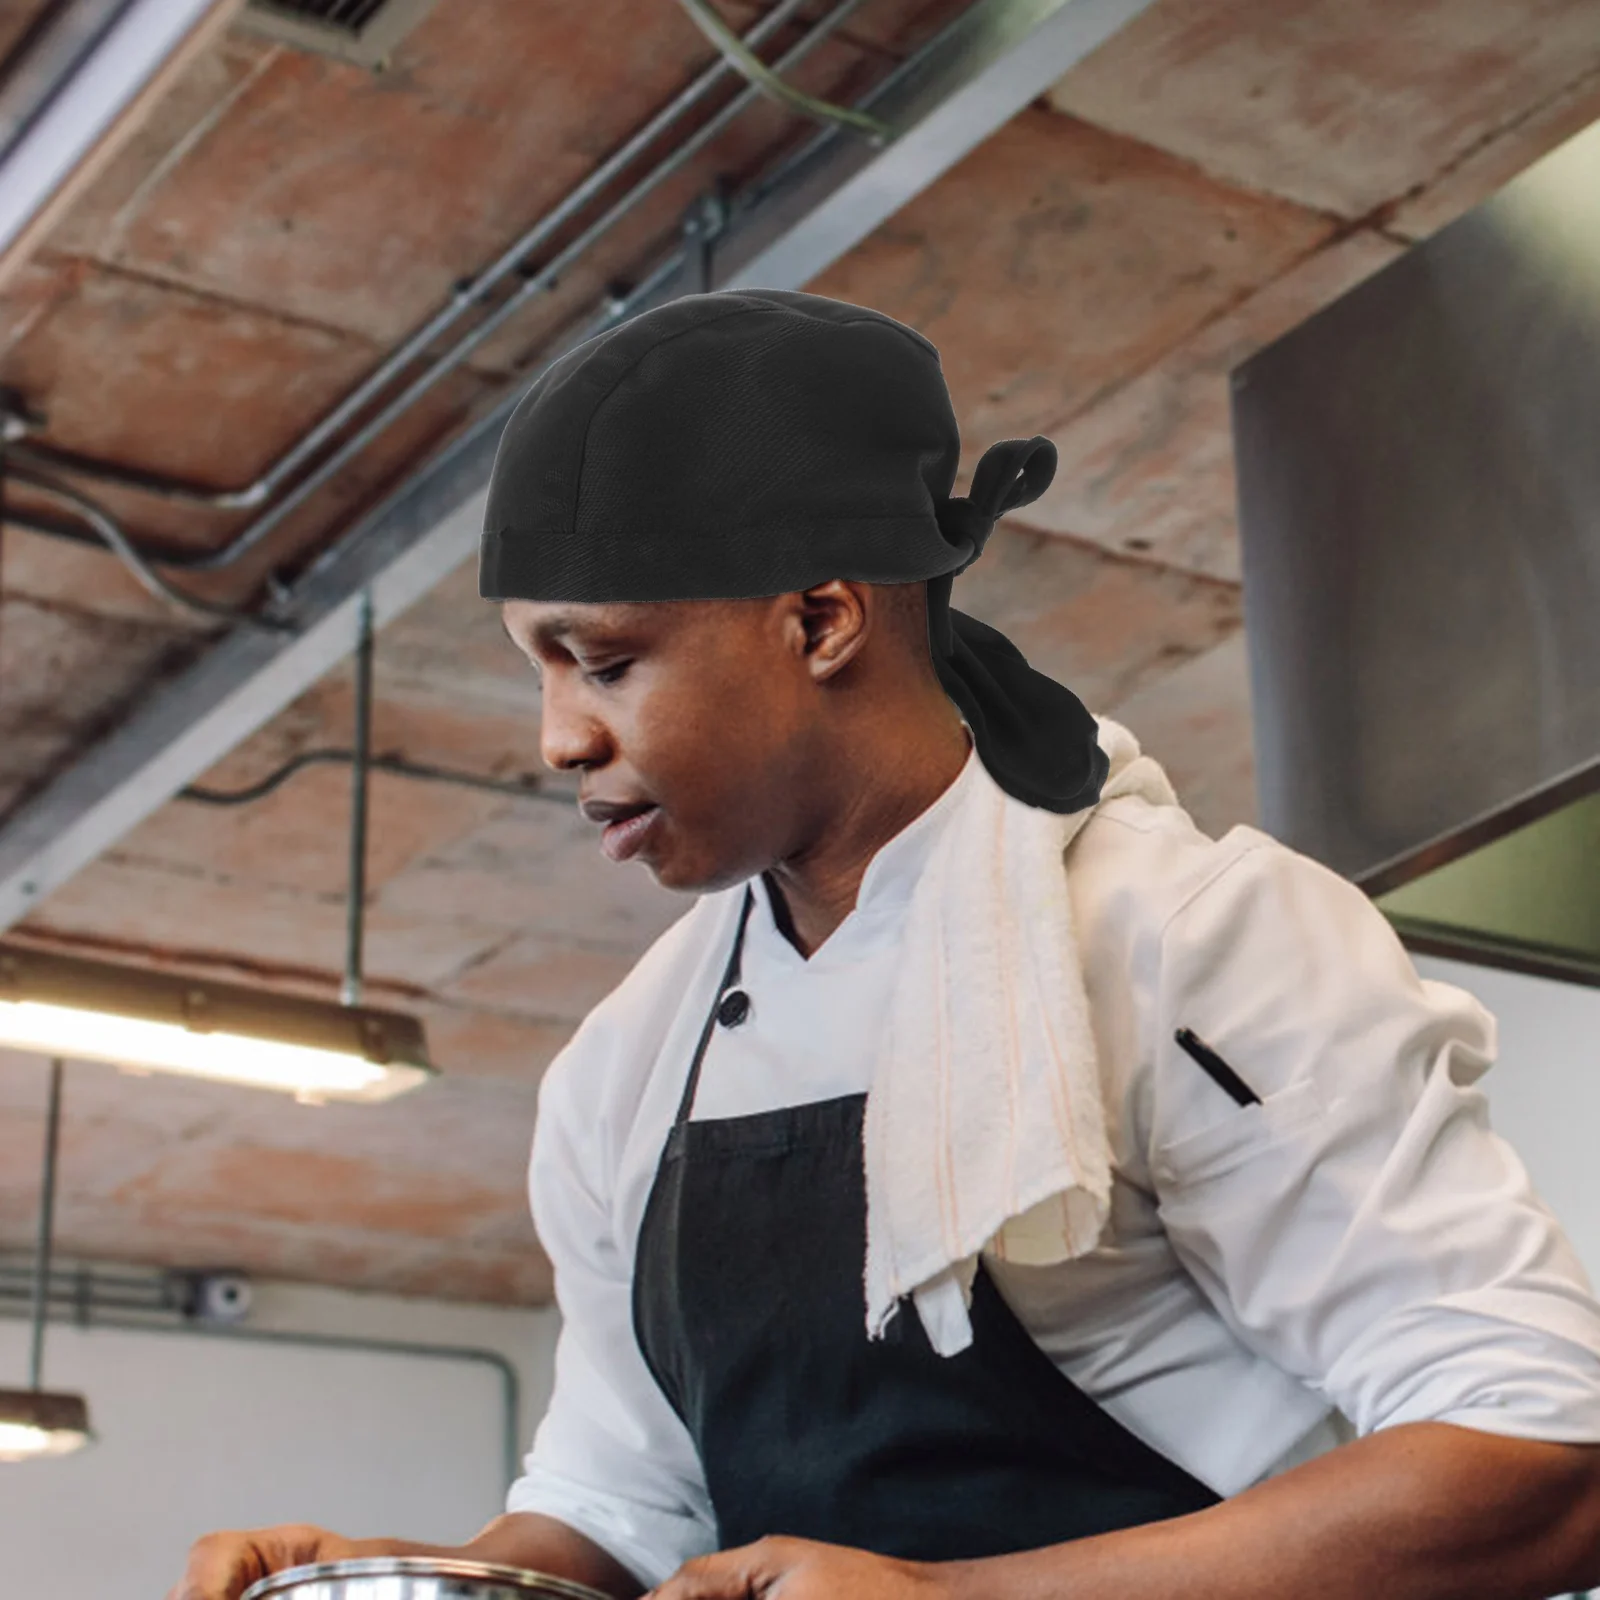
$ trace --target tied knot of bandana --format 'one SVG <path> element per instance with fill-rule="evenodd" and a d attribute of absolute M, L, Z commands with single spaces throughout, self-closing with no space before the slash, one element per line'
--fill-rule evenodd
<path fill-rule="evenodd" d="M 1034 670 L 1007 636 L 950 606 L 953 579 L 981 555 L 997 521 L 1003 514 L 1039 499 L 1053 481 L 1058 457 L 1052 441 L 1039 436 L 996 443 L 981 458 L 968 496 L 940 500 L 934 509 L 941 535 L 964 556 L 958 568 L 926 581 L 930 645 L 940 682 L 973 731 L 974 741 L 987 769 L 1006 792 L 1040 809 L 1069 814 L 1096 803 L 1107 772 L 1107 760 L 1096 739 L 1096 723 L 1074 694 L 1059 683 Z"/>
<path fill-rule="evenodd" d="M 935 512 L 940 531 L 955 549 L 966 545 L 971 552 L 951 576 L 957 575 L 980 556 L 998 519 L 1012 510 L 1037 500 L 1049 487 L 1054 478 L 1058 458 L 1055 444 L 1040 435 L 1027 440 L 1005 440 L 991 447 L 980 460 L 968 496 L 946 498 L 936 505 Z"/>

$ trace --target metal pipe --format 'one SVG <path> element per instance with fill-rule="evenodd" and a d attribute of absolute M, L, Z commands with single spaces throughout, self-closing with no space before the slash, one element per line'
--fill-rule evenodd
<path fill-rule="evenodd" d="M 151 1271 L 112 1272 L 98 1269 L 93 1276 L 97 1290 L 101 1286 L 123 1289 L 153 1289 L 159 1298 L 162 1293 L 163 1277 Z M 0 1294 L 29 1299 L 34 1275 L 34 1263 L 31 1254 L 22 1265 L 11 1265 L 0 1259 Z M 50 1277 L 50 1300 L 70 1302 L 74 1299 L 81 1268 L 57 1269 L 52 1262 Z M 161 1300 L 162 1305 L 170 1304 L 168 1300 Z"/>
<path fill-rule="evenodd" d="M 151 595 L 187 613 L 209 621 L 229 621 L 281 632 L 290 625 L 276 618 L 194 596 L 172 584 L 153 569 L 148 556 L 129 538 L 110 513 L 76 489 L 8 458 L 5 469 L 10 479 L 67 503 L 95 532 L 98 541 L 111 551 Z"/>
<path fill-rule="evenodd" d="M 573 263 L 688 161 L 758 96 L 760 91 L 750 86 L 729 102 L 512 293 L 485 318 L 342 443 L 278 502 L 216 551 L 182 562 L 183 570 L 210 573 L 230 566 L 264 539 L 411 408 L 532 299 L 554 285 Z M 864 0 L 842 0 L 779 60 L 780 69 L 795 64 L 857 9 Z"/>
<path fill-rule="evenodd" d="M 97 1293 L 96 1304 L 104 1309 L 135 1313 L 161 1314 L 170 1311 L 170 1307 L 151 1303 L 135 1297 L 121 1296 L 111 1293 Z M 78 1296 L 71 1291 L 52 1287 L 49 1294 L 49 1305 L 60 1307 L 75 1307 L 78 1303 Z M 21 1296 L 0 1284 L 0 1304 L 21 1300 L 31 1303 L 30 1295 L 25 1291 Z"/>
<path fill-rule="evenodd" d="M 24 531 L 102 551 L 106 549 L 105 542 L 78 520 L 53 516 L 48 513 L 21 509 L 5 504 L 0 510 L 5 525 Z M 147 559 L 156 560 L 161 558 L 151 555 L 148 546 L 141 546 L 141 552 Z M 5 471 L 10 463 L 0 456 L 0 472 Z M 180 559 L 183 552 L 173 551 Z"/>
<path fill-rule="evenodd" d="M 811 95 L 789 84 L 754 54 L 707 0 L 678 0 L 690 18 L 740 74 L 779 104 L 826 125 L 849 129 L 865 136 L 875 145 L 886 144 L 893 134 L 887 125 L 859 111 Z"/>
<path fill-rule="evenodd" d="M 190 1323 L 168 1324 L 94 1315 L 92 1305 L 82 1325 L 116 1331 L 184 1336 L 219 1340 L 318 1349 L 325 1349 L 477 1363 L 492 1367 L 500 1377 L 502 1395 L 501 1466 L 508 1485 L 518 1476 L 521 1454 L 521 1383 L 514 1364 L 501 1352 L 485 1347 L 429 1344 L 420 1342 L 309 1333 L 292 1330 L 274 1330 L 208 1326 Z"/>
<path fill-rule="evenodd" d="M 430 391 L 537 294 L 544 292 L 570 265 L 652 193 L 761 94 L 757 88 L 747 86 L 666 157 L 501 304 L 349 436 L 279 500 L 215 551 L 148 556 L 172 570 L 211 573 L 229 568 L 262 541 Z M 785 70 L 800 61 L 858 9 L 863 0 L 841 0 L 777 61 L 777 70 Z M 498 281 L 527 253 L 521 240 L 487 271 Z M 32 446 L 8 446 L 8 456 L 25 458 L 38 452 Z M 788 14 L 780 6 L 764 20 L 773 24 Z M 554 231 L 555 223 L 547 218 L 535 227 Z"/>
<path fill-rule="evenodd" d="M 64 1068 L 60 1058 L 51 1060 L 44 1155 L 31 1299 L 31 1336 L 27 1386 L 34 1391 L 41 1389 L 44 1340 L 47 1322 L 62 1089 Z"/>
<path fill-rule="evenodd" d="M 340 999 L 347 1006 L 360 1005 L 362 996 L 370 764 L 374 650 L 372 597 L 370 590 L 363 591 L 359 603 L 358 643 L 356 652 L 354 738 L 352 772 L 345 967 Z"/>
<path fill-rule="evenodd" d="M 170 1294 L 164 1292 L 158 1282 L 129 1283 L 106 1274 L 97 1274 L 93 1286 L 93 1304 L 102 1309 L 155 1315 L 169 1314 L 179 1309 Z M 26 1267 L 13 1270 L 0 1267 L 0 1305 L 20 1305 L 31 1318 L 35 1291 L 32 1263 Z M 46 1294 L 46 1307 L 74 1308 L 80 1303 L 81 1291 L 77 1273 L 51 1269 Z"/>
<path fill-rule="evenodd" d="M 826 147 L 837 140 L 840 131 L 837 127 L 823 126 L 771 170 L 760 175 L 739 198 L 739 210 L 753 207 L 784 186 L 795 173 L 817 158 Z M 864 92 L 858 102 L 858 108 L 865 109 L 890 96 L 904 82 L 913 78 L 924 69 L 926 56 L 939 50 L 946 40 L 955 36 L 964 24 L 965 16 L 956 16 L 923 49 L 904 58 L 883 77 Z"/>
<path fill-rule="evenodd" d="M 533 373 L 527 375 L 527 382 L 532 382 L 571 349 L 627 319 L 634 305 L 644 306 L 659 303 L 658 295 L 679 277 L 689 255 L 681 249 L 662 260 L 625 298 L 615 300 L 550 346 Z M 389 507 L 380 503 L 320 551 L 297 580 L 285 599 L 291 604 L 316 587 L 319 579 L 335 568 L 367 538 L 371 524 L 384 516 Z M 464 435 L 449 443 L 428 469 L 432 472 L 447 470 L 452 453 L 482 447 L 482 436 L 475 440 L 471 429 Z M 510 414 L 515 396 L 507 396 L 497 410 L 477 423 L 479 430 L 487 426 L 496 435 Z M 403 501 L 410 489 L 409 483 L 395 492 L 394 501 Z"/>
<path fill-rule="evenodd" d="M 291 1330 L 255 1330 L 186 1325 L 180 1328 L 160 1331 L 184 1332 L 198 1337 L 320 1349 L 332 1349 L 443 1360 L 467 1361 L 488 1365 L 500 1375 L 502 1390 L 502 1469 L 508 1485 L 518 1476 L 521 1456 L 520 1379 L 512 1362 L 500 1352 L 482 1347 L 435 1345 L 418 1342 L 305 1333 Z M 118 1326 L 103 1319 L 96 1319 L 96 1326 Z M 148 1324 L 131 1331 L 152 1331 Z"/>
<path fill-rule="evenodd" d="M 455 323 L 652 145 L 669 126 L 694 108 L 735 66 L 726 56 L 721 55 L 663 108 L 476 276 L 461 283 L 451 298 L 276 461 L 248 485 L 218 491 L 173 477 L 124 467 L 46 445 L 17 443 L 7 446 L 7 454 L 17 461 L 68 471 L 150 495 L 224 510 L 253 509 L 266 503 L 319 449 Z M 806 0 L 783 0 L 741 35 L 744 47 L 760 45 L 802 8 Z"/>
<path fill-rule="evenodd" d="M 544 788 L 537 780 L 498 779 L 461 770 L 434 766 L 391 756 L 372 756 L 369 771 L 516 798 L 575 806 L 576 795 Z M 252 784 L 230 791 L 191 785 L 178 791 L 175 798 L 216 807 L 245 806 L 266 798 L 299 772 L 318 764 L 348 764 L 354 761 L 354 750 L 334 748 L 316 748 L 297 755 Z"/>

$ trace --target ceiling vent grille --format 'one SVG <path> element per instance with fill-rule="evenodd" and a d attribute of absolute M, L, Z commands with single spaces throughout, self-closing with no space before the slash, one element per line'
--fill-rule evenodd
<path fill-rule="evenodd" d="M 383 68 L 393 49 L 435 5 L 437 0 L 250 0 L 238 15 L 240 26 L 278 42 L 372 68 Z"/>

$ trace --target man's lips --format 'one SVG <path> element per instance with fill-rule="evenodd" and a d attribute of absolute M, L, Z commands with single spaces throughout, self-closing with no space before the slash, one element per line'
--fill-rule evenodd
<path fill-rule="evenodd" d="M 609 802 L 596 799 L 586 799 L 580 802 L 580 810 L 586 819 L 596 824 L 606 824 L 626 819 L 654 808 L 651 802 Z"/>
<path fill-rule="evenodd" d="M 582 802 L 580 808 L 588 820 L 604 824 L 601 840 L 602 850 L 609 859 L 620 862 L 630 858 L 640 849 L 659 812 L 657 805 L 642 802 L 628 803 L 603 802 L 598 800 Z"/>

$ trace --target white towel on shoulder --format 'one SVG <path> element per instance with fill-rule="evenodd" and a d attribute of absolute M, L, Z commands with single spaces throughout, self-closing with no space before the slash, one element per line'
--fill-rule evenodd
<path fill-rule="evenodd" d="M 1069 898 L 1064 853 L 1093 810 L 1062 816 L 1016 801 L 980 770 L 973 796 L 950 818 L 912 895 L 904 954 L 866 1112 L 864 1157 L 867 1195 L 866 1310 L 869 1337 L 880 1337 L 901 1300 L 909 1294 L 936 1350 L 950 1356 L 971 1343 L 970 1292 L 980 1253 L 1027 1264 L 1049 1264 L 1087 1253 L 1100 1238 L 1110 1207 L 1110 1157 L 1096 1059 Z M 1100 719 L 1098 738 L 1111 763 L 1100 801 L 1135 793 L 1163 805 L 1177 802 L 1163 771 L 1119 724 Z"/>

